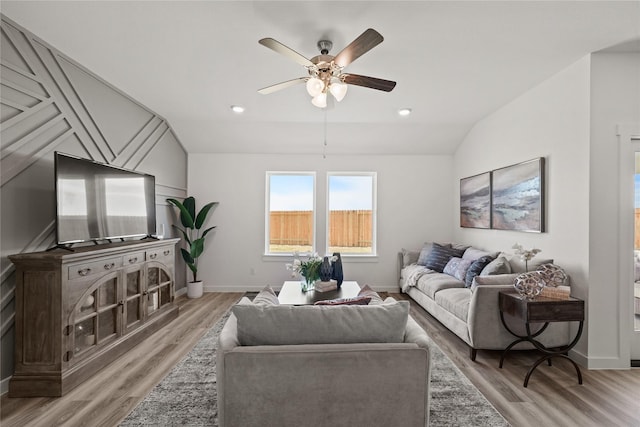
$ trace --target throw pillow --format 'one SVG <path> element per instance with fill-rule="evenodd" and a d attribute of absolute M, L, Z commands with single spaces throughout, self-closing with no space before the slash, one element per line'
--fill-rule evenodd
<path fill-rule="evenodd" d="M 418 257 L 417 264 L 420 265 L 424 266 L 433 246 L 433 242 L 426 242 L 423 246 Z"/>
<path fill-rule="evenodd" d="M 473 247 L 469 247 L 465 252 L 462 257 L 462 259 L 465 259 L 476 260 L 482 257 L 488 256 L 494 259 L 498 256 L 498 252 L 490 252 L 478 249 Z"/>
<path fill-rule="evenodd" d="M 426 267 L 437 272 L 442 273 L 445 267 L 451 258 L 456 257 L 461 257 L 464 252 L 464 249 L 456 249 L 450 246 L 443 246 L 437 243 L 433 243 L 433 247 L 426 261 L 425 266 Z"/>
<path fill-rule="evenodd" d="M 366 306 L 354 305 L 349 306 L 343 305 L 335 307 L 321 306 L 298 306 L 280 305 L 264 306 L 252 304 L 235 304 L 231 310 L 237 319 L 239 345 L 339 344 L 358 343 L 400 343 L 404 341 L 404 336 L 409 314 L 409 301 L 398 301 L 392 303 Z"/>
<path fill-rule="evenodd" d="M 484 276 L 502 274 L 507 274 L 511 273 L 511 267 L 509 262 L 506 257 L 500 255 L 496 259 L 492 261 L 481 271 L 480 276 Z"/>
<path fill-rule="evenodd" d="M 266 287 L 255 296 L 253 300 L 253 304 L 264 305 L 278 305 L 279 303 L 277 296 L 271 286 L 267 285 Z"/>
<path fill-rule="evenodd" d="M 473 262 L 472 260 L 466 260 L 456 257 L 452 257 L 449 261 L 443 270 L 443 273 L 450 275 L 461 281 L 465 281 L 467 271 Z"/>
<path fill-rule="evenodd" d="M 361 287 L 360 293 L 359 291 L 358 296 L 370 297 L 371 299 L 369 304 L 379 304 L 383 303 L 383 301 L 379 294 L 372 289 L 369 285 L 366 284 Z"/>
<path fill-rule="evenodd" d="M 473 262 L 467 271 L 465 278 L 465 287 L 470 288 L 472 285 L 474 278 L 479 275 L 482 271 L 489 263 L 493 261 L 494 258 L 490 256 L 482 256 Z"/>
<path fill-rule="evenodd" d="M 329 306 L 342 305 L 368 305 L 371 300 L 371 297 L 363 296 L 355 296 L 357 297 L 335 299 L 331 300 L 326 300 L 318 301 L 313 305 L 325 305 Z"/>
<path fill-rule="evenodd" d="M 401 251 L 403 259 L 403 263 L 402 267 L 405 267 L 409 265 L 417 263 L 421 251 L 413 251 L 402 248 Z"/>

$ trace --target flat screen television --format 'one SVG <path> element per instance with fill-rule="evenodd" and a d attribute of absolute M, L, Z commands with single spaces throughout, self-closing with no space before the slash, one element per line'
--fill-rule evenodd
<path fill-rule="evenodd" d="M 128 170 L 62 153 L 56 151 L 55 157 L 56 225 L 56 237 L 58 245 L 65 245 L 74 243 L 120 239 L 132 237 L 145 237 L 154 235 L 156 231 L 155 190 L 155 176 Z"/>

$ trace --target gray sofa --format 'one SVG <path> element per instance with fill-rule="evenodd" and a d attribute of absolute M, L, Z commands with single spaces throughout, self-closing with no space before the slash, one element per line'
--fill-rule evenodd
<path fill-rule="evenodd" d="M 220 335 L 217 356 L 217 374 L 219 423 L 220 427 L 251 426 L 391 426 L 427 426 L 429 419 L 429 386 L 431 363 L 428 336 L 408 314 L 409 303 L 389 298 L 381 303 L 362 306 L 287 306 L 255 303 L 257 296 L 253 303 L 245 297 L 235 306 Z"/>
<path fill-rule="evenodd" d="M 502 290 L 512 290 L 515 277 L 525 271 L 525 264 L 519 258 L 502 253 L 491 253 L 475 248 L 457 245 L 461 259 L 466 257 L 474 262 L 482 257 L 496 258 L 488 264 L 470 282 L 468 277 L 454 277 L 451 272 L 438 272 L 419 264 L 429 257 L 433 243 L 426 243 L 421 250 L 408 251 L 403 249 L 398 255 L 398 275 L 400 288 L 435 318 L 470 346 L 470 359 L 475 360 L 478 350 L 504 350 L 515 338 L 505 328 L 501 321 L 498 305 L 498 292 Z M 546 331 L 537 338 L 546 347 L 558 347 L 568 344 L 570 340 L 568 323 L 551 323 Z M 511 329 L 524 335 L 524 327 L 521 321 L 504 316 Z M 553 262 L 553 260 L 535 258 L 527 263 L 529 271 L 536 269 L 540 265 Z M 534 347 L 529 343 L 524 342 L 517 345 L 513 349 L 529 349 Z M 447 244 L 442 246 L 456 247 L 456 245 Z"/>

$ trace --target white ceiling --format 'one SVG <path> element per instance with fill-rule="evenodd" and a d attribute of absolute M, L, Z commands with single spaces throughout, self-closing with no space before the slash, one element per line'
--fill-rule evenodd
<path fill-rule="evenodd" d="M 260 38 L 272 37 L 309 58 L 317 55 L 316 41 L 327 38 L 334 42 L 334 55 L 370 26 L 380 32 L 386 40 L 348 66 L 344 71 L 398 81 L 395 89 L 389 93 L 350 85 L 346 98 L 326 113 L 327 154 L 412 154 L 452 154 L 474 123 L 587 54 L 640 36 L 640 1 L 507 1 L 407 1 L 304 2 L 238 1 L 1 1 L 1 12 L 168 120 L 188 152 L 281 153 L 322 153 L 325 112 L 311 105 L 303 84 L 267 96 L 256 93 L 260 87 L 307 75 L 303 66 L 258 44 Z M 413 115 L 403 118 L 396 115 L 397 108 L 412 107 Z M 243 105 L 247 111 L 240 116 L 229 110 L 231 104 Z"/>

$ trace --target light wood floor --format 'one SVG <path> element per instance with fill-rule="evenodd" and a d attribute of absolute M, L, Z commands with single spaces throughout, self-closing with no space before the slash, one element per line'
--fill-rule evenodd
<path fill-rule="evenodd" d="M 554 366 L 541 365 L 532 376 L 528 388 L 521 387 L 525 373 L 536 357 L 532 352 L 518 352 L 506 361 L 504 369 L 498 369 L 499 352 L 479 351 L 476 363 L 469 360 L 467 346 L 412 301 L 412 314 L 441 348 L 513 426 L 640 426 L 640 369 L 621 371 L 590 371 L 583 369 L 584 385 L 578 385 L 572 365 L 563 361 L 554 362 Z M 3 427 L 16 426 L 116 426 L 195 344 L 199 339 L 242 295 L 238 293 L 207 293 L 200 299 L 190 300 L 183 297 L 176 299 L 181 308 L 179 318 L 140 344 L 116 362 L 106 367 L 91 379 L 61 398 L 8 398 L 4 395 L 0 400 L 0 423 Z M 397 299 L 409 299 L 406 295 L 390 294 Z"/>

